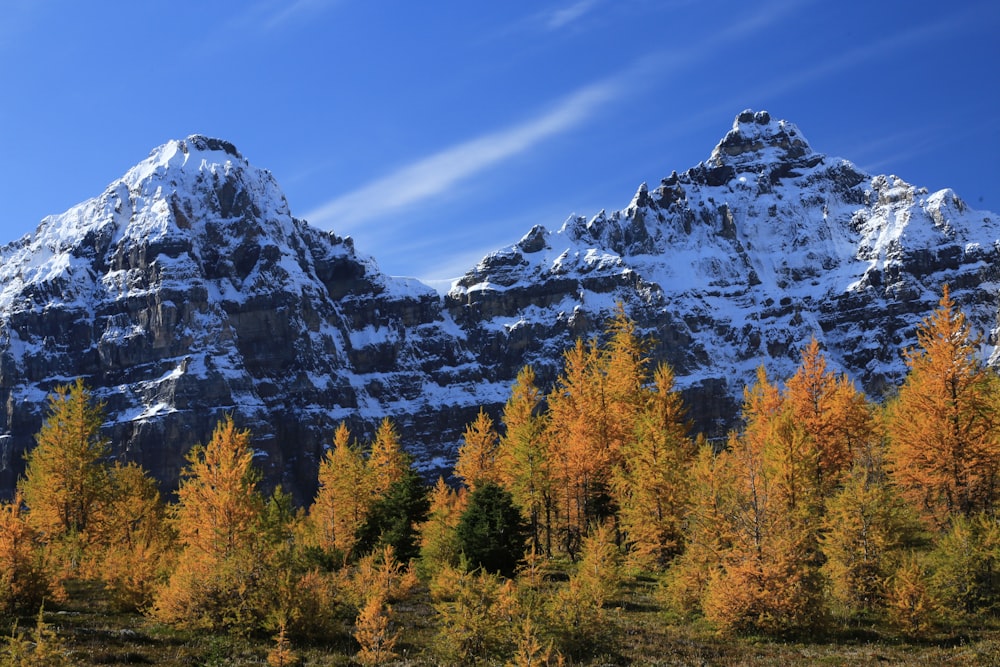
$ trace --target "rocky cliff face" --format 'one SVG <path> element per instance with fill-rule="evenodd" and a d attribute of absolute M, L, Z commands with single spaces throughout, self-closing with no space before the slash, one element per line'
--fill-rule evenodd
<path fill-rule="evenodd" d="M 282 193 L 269 173 L 252 167 L 230 144 L 200 136 L 163 145 L 97 198 L 42 222 L 35 234 L 0 249 L 0 485 L 9 490 L 22 468 L 22 456 L 41 424 L 48 391 L 80 375 L 106 404 L 109 420 L 105 430 L 122 456 L 142 463 L 172 488 L 191 444 L 207 441 L 216 422 L 227 411 L 253 433 L 259 462 L 269 480 L 308 496 L 314 487 L 317 461 L 337 422 L 345 419 L 363 436 L 383 416 L 392 416 L 404 430 L 425 464 L 446 453 L 440 447 L 458 439 L 459 418 L 471 418 L 489 385 L 435 292 L 415 281 L 387 278 L 370 259 L 357 255 L 350 240 L 319 231 L 292 217 Z M 456 419 L 442 419 L 446 408 Z"/>
<path fill-rule="evenodd" d="M 167 143 L 96 198 L 42 222 L 34 234 L 0 248 L 0 492 L 9 494 L 45 413 L 45 396 L 57 385 L 81 376 L 108 408 L 106 432 L 120 456 L 138 461 L 173 488 L 188 447 L 207 440 L 220 415 L 228 412 L 253 432 L 260 465 L 271 484 L 283 483 L 305 501 L 314 490 L 317 461 L 337 422 L 346 419 L 357 436 L 367 437 L 384 415 L 400 424 L 404 442 L 428 472 L 447 466 L 463 429 L 481 405 L 499 407 L 520 367 L 531 362 L 544 380 L 555 377 L 564 348 L 576 337 L 598 334 L 618 301 L 659 344 L 654 354 L 672 364 L 700 429 L 718 435 L 733 423 L 743 386 L 762 362 L 778 380 L 795 372 L 801 347 L 816 335 L 830 360 L 877 398 L 906 374 L 901 349 L 915 343 L 915 326 L 936 305 L 945 282 L 984 339 L 984 357 L 994 356 L 1000 300 L 1000 218 L 971 210 L 949 189 L 931 194 L 892 177 L 863 174 L 851 163 L 814 152 L 795 126 L 747 110 L 702 165 L 664 179 L 654 190 L 642 185 L 626 208 L 568 220 L 555 232 L 535 226 L 520 241 L 485 257 L 443 298 L 418 282 L 387 277 L 347 240 L 295 219 L 271 174 L 251 166 L 229 143 L 197 136 Z"/>
<path fill-rule="evenodd" d="M 678 175 L 675 171 L 652 191 L 643 184 L 625 209 L 569 219 L 555 232 L 536 226 L 516 244 L 488 256 L 458 282 L 445 301 L 486 364 L 508 378 L 517 365 L 530 362 L 551 378 L 561 350 L 575 338 L 597 334 L 617 301 L 659 342 L 655 356 L 672 364 L 700 428 L 718 435 L 730 426 L 745 384 L 752 382 L 757 365 L 765 364 L 771 376 L 783 380 L 797 368 L 801 348 L 816 335 L 831 362 L 859 382 L 871 396 L 880 397 L 906 375 L 901 350 L 915 344 L 915 326 L 937 305 L 944 282 L 985 339 L 984 356 L 993 355 L 997 334 L 1000 221 L 995 214 L 972 211 L 950 189 L 931 194 L 893 177 L 867 175 L 849 162 L 814 152 L 796 126 L 761 112 L 744 111 L 705 162 Z"/>

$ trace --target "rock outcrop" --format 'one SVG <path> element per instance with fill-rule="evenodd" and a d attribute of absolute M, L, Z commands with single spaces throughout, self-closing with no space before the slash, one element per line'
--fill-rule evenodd
<path fill-rule="evenodd" d="M 596 335 L 619 300 L 645 331 L 660 341 L 654 356 L 672 364 L 699 428 L 716 436 L 732 426 L 744 385 L 753 381 L 757 365 L 764 364 L 773 378 L 784 379 L 796 370 L 801 348 L 815 335 L 833 366 L 850 374 L 872 397 L 881 398 L 905 377 L 904 348 L 916 344 L 915 327 L 936 306 L 945 282 L 977 331 L 984 333 L 983 357 L 991 358 L 995 349 L 1000 283 L 1000 220 L 995 214 L 972 211 L 950 190 L 930 194 L 893 176 L 869 176 L 847 161 L 814 152 L 794 124 L 774 120 L 765 112 L 743 111 L 705 163 L 662 180 L 654 191 L 642 184 L 626 209 L 587 218 L 571 217 L 555 232 L 535 227 L 519 242 L 486 257 L 460 280 L 446 297 L 447 306 L 485 362 L 500 377 L 509 377 L 520 363 L 531 362 L 542 377 L 551 378 L 558 368 L 559 354 L 575 337 Z"/>
<path fill-rule="evenodd" d="M 252 431 L 260 465 L 270 485 L 283 484 L 305 503 L 314 490 L 317 462 L 339 420 L 365 439 L 386 415 L 400 425 L 405 443 L 429 476 L 449 465 L 462 431 L 482 404 L 496 413 L 520 367 L 530 362 L 544 383 L 556 377 L 564 350 L 576 337 L 598 335 L 618 302 L 658 343 L 653 355 L 672 364 L 699 429 L 717 436 L 733 425 L 742 391 L 761 363 L 779 381 L 795 371 L 801 348 L 815 335 L 830 361 L 877 398 L 892 390 L 906 374 L 902 351 L 915 343 L 915 326 L 938 302 L 944 282 L 983 338 L 983 357 L 994 361 L 1000 308 L 1000 218 L 972 210 L 950 189 L 930 194 L 893 176 L 866 175 L 849 162 L 814 152 L 795 125 L 745 110 L 705 162 L 664 179 L 654 188 L 641 185 L 625 209 L 568 219 L 555 232 L 536 225 L 519 241 L 484 258 L 443 297 L 418 282 L 386 276 L 346 238 L 317 230 L 295 217 L 270 173 L 254 167 L 225 141 L 196 136 L 160 147 L 97 198 L 42 221 L 35 233 L 0 248 L 0 496 L 10 493 L 45 413 L 47 393 L 80 375 L 107 406 L 106 433 L 119 455 L 151 469 L 168 490 L 175 487 L 187 448 L 206 439 L 225 412 Z"/>
<path fill-rule="evenodd" d="M 356 254 L 351 240 L 317 230 L 291 216 L 285 199 L 270 173 L 250 166 L 232 144 L 196 136 L 160 147 L 97 198 L 43 221 L 35 233 L 0 250 L 0 488 L 9 490 L 22 468 L 22 456 L 42 422 L 48 391 L 80 375 L 106 405 L 109 421 L 104 430 L 120 456 L 140 462 L 173 489 L 188 447 L 206 440 L 224 412 L 252 431 L 259 462 L 268 480 L 308 497 L 314 487 L 317 461 L 337 422 L 345 419 L 363 437 L 383 415 L 393 417 L 404 430 L 420 459 L 429 465 L 451 452 L 441 449 L 459 438 L 461 418 L 471 418 L 489 385 L 435 291 L 415 281 L 385 277 L 371 259 Z M 441 419 L 444 409 L 455 419 Z"/>

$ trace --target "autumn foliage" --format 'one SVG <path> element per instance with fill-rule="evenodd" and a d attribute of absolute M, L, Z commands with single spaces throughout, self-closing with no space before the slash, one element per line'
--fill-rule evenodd
<path fill-rule="evenodd" d="M 430 488 L 403 449 L 403 435 L 388 418 L 374 426 L 370 442 L 359 442 L 342 423 L 318 463 L 318 494 L 300 509 L 279 489 L 263 493 L 249 433 L 224 416 L 207 443 L 191 448 L 175 500 L 164 504 L 155 481 L 139 466 L 118 459 L 100 432 L 104 409 L 81 382 L 57 388 L 13 503 L 0 505 L 0 615 L 33 612 L 45 597 L 65 596 L 69 581 L 98 581 L 121 608 L 140 609 L 162 623 L 180 628 L 273 638 L 268 664 L 296 664 L 296 642 L 337 639 L 354 647 L 356 664 L 383 664 L 399 658 L 409 645 L 399 610 L 418 608 L 431 615 L 433 659 L 446 664 L 558 664 L 616 650 L 622 592 L 640 581 L 656 581 L 657 599 L 679 619 L 697 618 L 721 633 L 787 636 L 826 630 L 838 623 L 872 623 L 895 635 L 921 637 L 945 624 L 992 617 L 1000 608 L 1000 527 L 996 512 L 1000 458 L 1000 379 L 980 361 L 979 344 L 946 289 L 939 306 L 918 329 L 918 347 L 905 353 L 910 372 L 895 397 L 882 406 L 868 400 L 846 376 L 832 371 L 817 339 L 802 349 L 798 369 L 788 378 L 774 379 L 762 368 L 744 393 L 740 427 L 713 442 L 694 434 L 671 367 L 648 363 L 652 344 L 619 306 L 602 336 L 574 342 L 553 385 L 541 388 L 532 366 L 523 367 L 497 420 L 482 409 L 464 432 L 453 473 Z"/>
<path fill-rule="evenodd" d="M 982 365 L 977 352 L 977 342 L 946 288 L 939 307 L 924 322 L 918 333 L 919 349 L 907 351 L 909 373 L 897 399 L 888 406 L 888 422 L 890 449 L 895 475 L 902 492 L 930 526 L 942 530 L 954 515 L 969 517 L 977 512 L 992 509 L 997 500 L 1000 464 L 1000 432 L 998 428 L 998 377 Z"/>

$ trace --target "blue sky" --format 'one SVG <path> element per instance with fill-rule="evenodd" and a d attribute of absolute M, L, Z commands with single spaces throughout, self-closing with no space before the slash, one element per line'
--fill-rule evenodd
<path fill-rule="evenodd" d="M 373 256 L 385 272 L 431 280 L 457 277 L 489 251 L 517 241 L 535 223 L 555 230 L 567 216 L 623 208 L 637 187 L 704 161 L 742 108 L 762 109 L 795 123 L 817 151 L 847 158 L 873 173 L 891 173 L 932 190 L 951 186 L 974 207 L 1000 212 L 1000 2 L 846 1 L 581 0 L 482 2 L 366 0 L 174 0 L 170 3 L 60 0 L 3 0 L 0 23 L 0 244 L 33 231 L 40 219 L 98 194 L 156 146 L 197 132 L 231 140 L 254 165 L 270 169 L 285 191 L 294 214 L 322 228 L 354 237 L 358 251 Z"/>

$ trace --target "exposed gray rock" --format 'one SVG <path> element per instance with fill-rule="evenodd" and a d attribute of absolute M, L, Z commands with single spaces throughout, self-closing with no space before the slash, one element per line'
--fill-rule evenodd
<path fill-rule="evenodd" d="M 579 336 L 597 335 L 619 300 L 645 331 L 659 340 L 654 357 L 671 363 L 699 428 L 715 436 L 731 427 L 743 390 L 762 362 L 779 381 L 794 372 L 803 346 L 816 335 L 834 367 L 845 371 L 876 399 L 894 390 L 906 373 L 902 350 L 916 344 L 915 327 L 937 305 L 944 282 L 984 339 L 983 358 L 995 358 L 1000 282 L 1000 222 L 995 214 L 972 211 L 950 190 L 929 194 L 892 176 L 868 176 L 846 161 L 815 153 L 794 124 L 774 120 L 765 112 L 743 111 L 706 162 L 664 179 L 654 192 L 641 187 L 629 205 L 620 211 L 568 219 L 559 231 L 547 232 L 544 251 L 523 255 L 514 247 L 491 254 L 457 283 L 445 300 L 488 366 L 504 378 L 527 360 L 549 381 L 558 369 L 557 351 Z"/>
<path fill-rule="evenodd" d="M 165 144 L 94 199 L 42 221 L 35 233 L 0 248 L 0 495 L 10 493 L 44 415 L 47 393 L 81 375 L 108 409 L 106 430 L 119 456 L 140 462 L 173 489 L 188 448 L 208 439 L 218 419 L 227 412 L 253 433 L 258 460 L 270 485 L 283 484 L 305 502 L 315 489 L 317 461 L 341 419 L 365 439 L 385 415 L 399 423 L 405 443 L 429 475 L 449 465 L 462 432 L 482 404 L 496 415 L 522 365 L 532 363 L 543 384 L 555 379 L 566 347 L 577 337 L 599 335 L 618 301 L 658 343 L 653 356 L 671 364 L 699 429 L 718 436 L 733 425 L 742 391 L 762 362 L 778 380 L 795 372 L 801 348 L 815 335 L 834 366 L 847 372 L 876 398 L 892 391 L 906 373 L 901 351 L 915 344 L 915 327 L 937 303 L 944 282 L 984 339 L 983 357 L 995 360 L 1000 282 L 1000 221 L 995 214 L 973 211 L 950 190 L 929 194 L 894 177 L 866 175 L 849 162 L 814 152 L 796 126 L 763 112 L 744 111 L 705 163 L 665 178 L 653 191 L 642 184 L 624 209 L 567 219 L 558 231 L 536 226 L 517 242 L 485 257 L 443 299 L 420 282 L 387 277 L 347 239 L 322 232 L 295 218 L 270 173 L 253 167 L 227 142 L 198 136 Z"/>
<path fill-rule="evenodd" d="M 361 438 L 371 433 L 381 416 L 393 416 L 421 460 L 433 466 L 461 434 L 458 417 L 473 415 L 483 394 L 461 389 L 483 385 L 482 371 L 433 290 L 414 281 L 386 277 L 345 239 L 319 231 L 292 217 L 270 173 L 251 167 L 231 144 L 201 136 L 163 145 L 98 198 L 42 222 L 35 234 L 0 249 L 0 438 L 0 487 L 9 492 L 22 467 L 22 455 L 42 423 L 46 392 L 80 375 L 105 403 L 110 420 L 105 429 L 121 456 L 145 465 L 169 488 L 174 488 L 188 447 L 207 440 L 219 418 L 228 412 L 253 433 L 260 466 L 271 485 L 282 483 L 305 500 L 315 487 L 316 464 L 338 421 L 347 420 Z M 456 415 L 454 420 L 441 420 L 441 411 Z"/>

